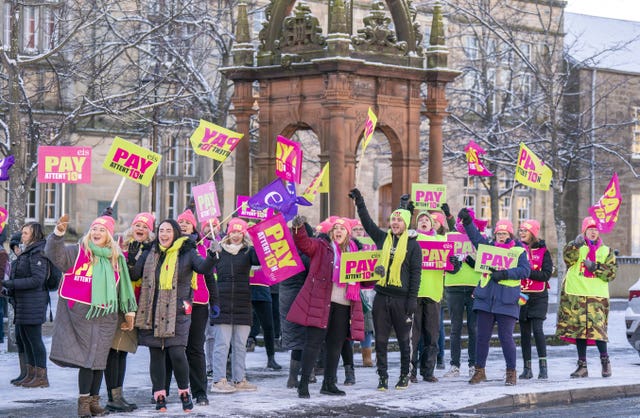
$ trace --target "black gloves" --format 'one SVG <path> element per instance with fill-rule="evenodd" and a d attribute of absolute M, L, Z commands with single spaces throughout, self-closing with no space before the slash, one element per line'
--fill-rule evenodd
<path fill-rule="evenodd" d="M 382 277 L 386 276 L 385 275 L 385 270 L 384 266 L 380 265 L 377 265 L 374 269 L 374 273 Z"/>
<path fill-rule="evenodd" d="M 364 204 L 364 200 L 360 191 L 356 188 L 354 188 L 348 193 L 349 198 L 353 199 L 356 205 Z"/>
<path fill-rule="evenodd" d="M 414 202 L 410 200 L 410 196 L 409 194 L 405 194 L 401 196 L 399 208 L 408 210 L 411 214 L 412 215 L 413 215 L 415 208 Z"/>
<path fill-rule="evenodd" d="M 210 324 L 212 327 L 214 324 L 214 320 L 218 318 L 220 314 L 220 309 L 218 305 L 212 305 L 210 308 L 209 314 L 209 318 Z"/>
<path fill-rule="evenodd" d="M 574 239 L 574 244 L 572 245 L 576 248 L 579 248 L 583 246 L 585 243 L 584 235 L 580 234 Z"/>
<path fill-rule="evenodd" d="M 465 262 L 471 267 L 475 269 L 475 266 L 476 262 L 474 258 L 469 255 L 465 258 Z"/>
<path fill-rule="evenodd" d="M 298 215 L 293 218 L 291 225 L 294 228 L 299 228 L 303 226 L 306 221 L 306 218 L 303 216 Z"/>
<path fill-rule="evenodd" d="M 441 205 L 441 208 L 446 218 L 450 218 L 451 216 L 451 214 L 449 206 L 446 202 Z"/>
<path fill-rule="evenodd" d="M 460 269 L 462 264 L 458 257 L 454 255 L 453 255 L 449 257 L 449 260 L 450 262 L 453 266 L 453 270 L 449 273 L 456 274 Z"/>
<path fill-rule="evenodd" d="M 408 297 L 405 302 L 405 312 L 407 316 L 412 316 L 417 310 L 417 298 L 415 297 Z"/>
<path fill-rule="evenodd" d="M 584 262 L 583 262 L 586 269 L 587 270 L 591 273 L 593 273 L 597 270 L 599 266 L 597 262 L 594 262 L 588 259 L 585 259 Z"/>
<path fill-rule="evenodd" d="M 467 208 L 462 208 L 459 212 L 457 217 L 461 220 L 462 224 L 466 226 L 471 224 L 473 220 Z"/>
<path fill-rule="evenodd" d="M 14 281 L 12 280 L 0 280 L 1 286 L 2 287 L 4 287 L 10 290 L 14 289 L 15 287 Z"/>
<path fill-rule="evenodd" d="M 142 244 L 138 241 L 134 240 L 129 245 L 127 251 L 127 266 L 131 266 L 135 265 L 136 261 L 136 256 L 137 256 Z"/>
<path fill-rule="evenodd" d="M 101 215 L 102 216 L 107 216 L 112 217 L 113 215 L 113 208 L 109 206 L 107 206 L 103 211 Z"/>
<path fill-rule="evenodd" d="M 508 278 L 507 270 L 499 270 L 491 269 L 491 279 L 497 281 L 509 279 Z"/>

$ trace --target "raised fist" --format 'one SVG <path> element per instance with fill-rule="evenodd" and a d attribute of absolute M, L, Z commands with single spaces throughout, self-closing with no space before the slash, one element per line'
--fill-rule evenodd
<path fill-rule="evenodd" d="M 68 214 L 63 214 L 58 220 L 55 228 L 57 232 L 61 235 L 65 234 L 68 226 L 69 217 Z"/>

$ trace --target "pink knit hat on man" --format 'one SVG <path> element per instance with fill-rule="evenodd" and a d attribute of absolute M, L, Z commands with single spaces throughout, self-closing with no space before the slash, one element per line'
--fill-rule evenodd
<path fill-rule="evenodd" d="M 111 236 L 115 235 L 114 234 L 115 226 L 115 221 L 112 217 L 108 216 L 104 215 L 106 216 L 101 216 L 97 218 L 91 223 L 90 228 L 90 229 L 97 225 L 103 226 L 103 227 L 107 229 Z"/>
<path fill-rule="evenodd" d="M 143 223 L 147 226 L 149 230 L 153 231 L 154 230 L 154 226 L 155 218 L 153 214 L 146 212 L 141 212 L 143 213 L 138 213 L 134 218 L 131 224 L 132 226 L 136 224 L 137 223 Z"/>
<path fill-rule="evenodd" d="M 593 217 L 589 216 L 584 218 L 582 222 L 582 226 L 581 230 L 583 234 L 584 234 L 587 229 L 590 228 L 597 228 L 597 224 Z"/>
<path fill-rule="evenodd" d="M 500 232 L 508 232 L 512 237 L 514 233 L 513 226 L 513 225 L 511 221 L 505 219 L 501 219 L 496 223 L 494 231 L 494 234 Z"/>

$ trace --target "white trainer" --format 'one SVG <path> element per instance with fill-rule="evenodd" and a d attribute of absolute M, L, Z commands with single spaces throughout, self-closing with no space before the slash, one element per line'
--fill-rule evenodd
<path fill-rule="evenodd" d="M 469 366 L 469 376 L 471 379 L 475 373 L 475 366 Z"/>
<path fill-rule="evenodd" d="M 460 371 L 458 366 L 452 365 L 451 368 L 442 376 L 445 378 L 459 377 L 460 375 Z"/>
<path fill-rule="evenodd" d="M 233 393 L 237 391 L 237 388 L 230 384 L 228 382 L 226 378 L 221 378 L 218 382 L 212 383 L 210 390 L 213 393 Z"/>

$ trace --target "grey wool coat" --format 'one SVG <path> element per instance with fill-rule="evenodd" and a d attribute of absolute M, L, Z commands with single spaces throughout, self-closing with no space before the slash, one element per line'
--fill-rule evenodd
<path fill-rule="evenodd" d="M 74 303 L 70 306 L 68 299 L 60 297 L 58 300 L 54 325 L 50 356 L 50 360 L 60 367 L 87 368 L 94 370 L 105 370 L 108 354 L 117 328 L 119 324 L 117 311 L 111 314 L 90 319 L 85 318 L 91 306 L 81 303 Z M 79 251 L 79 244 L 65 245 L 64 238 L 51 233 L 47 238 L 44 252 L 46 257 L 59 269 L 64 273 L 73 267 Z"/>

